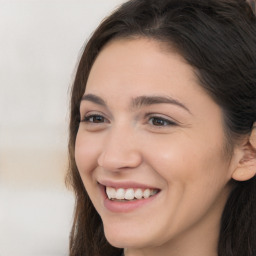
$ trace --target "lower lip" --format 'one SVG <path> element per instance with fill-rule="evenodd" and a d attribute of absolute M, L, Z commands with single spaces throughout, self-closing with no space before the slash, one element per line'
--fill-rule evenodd
<path fill-rule="evenodd" d="M 119 213 L 125 213 L 133 211 L 154 201 L 159 193 L 159 192 L 156 194 L 148 198 L 144 199 L 139 199 L 132 201 L 123 201 L 123 202 L 111 200 L 107 198 L 105 191 L 105 187 L 103 188 L 104 196 L 104 204 L 105 208 L 112 212 Z"/>

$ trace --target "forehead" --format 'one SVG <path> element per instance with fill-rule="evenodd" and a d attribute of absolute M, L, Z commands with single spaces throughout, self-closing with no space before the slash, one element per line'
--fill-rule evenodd
<path fill-rule="evenodd" d="M 111 89 L 115 95 L 120 89 L 123 95 L 129 95 L 129 93 L 144 94 L 148 91 L 154 94 L 167 94 L 171 97 L 174 93 L 178 97 L 176 92 L 184 90 L 186 96 L 190 93 L 188 89 L 205 93 L 203 88 L 199 84 L 198 80 L 193 68 L 188 64 L 180 54 L 170 48 L 167 50 L 166 44 L 150 39 L 140 38 L 138 39 L 120 39 L 112 41 L 105 46 L 101 51 L 93 64 L 87 83 L 86 92 L 104 94 L 110 93 Z M 130 95 L 134 97 L 139 95 Z"/>
<path fill-rule="evenodd" d="M 167 68 L 171 63 L 173 58 L 175 57 L 174 61 L 178 60 L 182 63 L 187 66 L 188 69 L 193 69 L 178 52 L 174 47 L 167 45 L 167 43 L 162 42 L 149 38 L 138 37 L 140 38 L 126 38 L 116 39 L 112 40 L 104 46 L 101 50 L 94 63 L 91 72 L 100 61 L 100 65 L 107 65 L 104 67 L 106 70 L 107 67 L 112 68 L 114 64 L 118 64 L 119 68 L 125 67 L 126 70 L 135 66 L 140 67 L 137 71 L 141 71 L 141 67 L 150 68 L 156 68 L 161 62 L 162 68 L 165 64 Z M 160 71 L 159 69 L 154 71 Z"/>

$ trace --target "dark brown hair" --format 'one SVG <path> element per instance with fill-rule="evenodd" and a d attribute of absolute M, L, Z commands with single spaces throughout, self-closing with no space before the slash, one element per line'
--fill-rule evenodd
<path fill-rule="evenodd" d="M 86 45 L 80 60 L 72 89 L 71 103 L 69 148 L 70 166 L 67 179 L 75 191 L 76 201 L 73 226 L 70 238 L 70 256 L 111 256 L 120 255 L 121 249 L 112 247 L 107 241 L 104 235 L 102 222 L 91 201 L 85 189 L 75 163 L 74 154 L 76 136 L 80 121 L 79 107 L 81 98 L 84 93 L 89 73 L 94 62 L 102 48 L 111 40 L 116 38 L 145 37 L 159 41 L 174 47 L 195 70 L 201 85 L 211 96 L 214 101 L 222 108 L 225 119 L 225 126 L 232 141 L 238 136 L 249 134 L 256 119 L 256 19 L 248 3 L 244 0 L 130 0 L 119 8 L 101 23 Z M 248 181 L 237 183 L 229 198 L 223 213 L 219 241 L 218 256 L 256 256 L 256 181 L 255 177 Z"/>

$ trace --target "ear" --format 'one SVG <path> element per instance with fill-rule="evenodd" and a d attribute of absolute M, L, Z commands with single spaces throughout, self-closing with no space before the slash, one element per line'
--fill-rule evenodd
<path fill-rule="evenodd" d="M 248 180 L 252 178 L 256 175 L 256 123 L 254 123 L 252 131 L 250 135 L 246 140 L 241 147 L 243 153 L 241 158 L 237 166 L 233 172 L 231 177 L 235 180 L 240 181 L 244 181 Z"/>

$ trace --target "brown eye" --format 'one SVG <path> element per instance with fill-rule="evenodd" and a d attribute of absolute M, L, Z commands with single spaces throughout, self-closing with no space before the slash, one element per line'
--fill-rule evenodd
<path fill-rule="evenodd" d="M 99 115 L 89 115 L 91 116 L 86 116 L 83 121 L 83 122 L 94 123 L 102 123 L 106 122 L 106 120 L 103 116 Z"/>
<path fill-rule="evenodd" d="M 159 117 L 152 117 L 149 119 L 149 123 L 155 126 L 164 126 L 175 125 L 175 123 L 169 120 Z"/>

